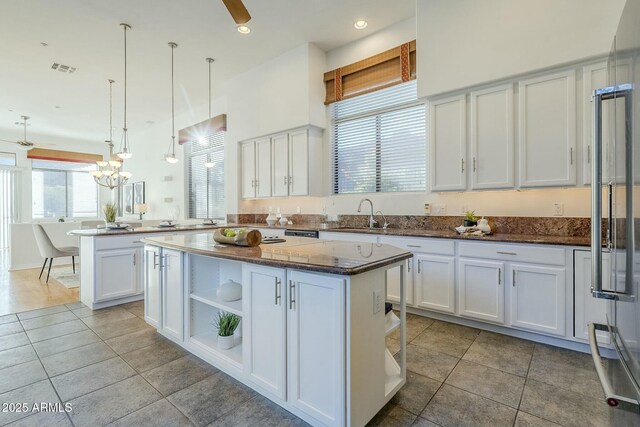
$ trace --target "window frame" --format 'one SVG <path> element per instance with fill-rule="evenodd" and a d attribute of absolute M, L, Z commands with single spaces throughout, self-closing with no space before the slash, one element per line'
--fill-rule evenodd
<path fill-rule="evenodd" d="M 396 193 L 407 194 L 420 194 L 428 192 L 428 136 L 427 131 L 428 121 L 427 102 L 417 97 L 417 86 L 416 89 L 416 99 L 352 114 L 336 119 L 331 109 L 337 107 L 340 103 L 353 101 L 357 96 L 335 102 L 330 105 L 328 114 L 330 122 L 329 148 L 331 161 L 330 166 L 331 177 L 329 190 L 331 196 L 345 196 L 363 194 L 392 194 Z M 381 115 L 410 109 L 416 107 L 424 107 L 424 188 L 419 190 L 411 189 L 404 191 L 383 191 L 382 186 L 383 177 L 382 156 L 382 139 Z M 338 179 L 339 175 L 337 151 L 335 137 L 335 126 L 338 124 L 372 117 L 375 121 L 375 191 L 366 191 L 340 192 Z M 381 90 L 399 89 L 399 85 L 395 85 Z M 415 85 L 415 80 L 401 84 L 411 83 Z"/>
<path fill-rule="evenodd" d="M 83 220 L 100 218 L 100 189 L 97 183 L 95 183 L 96 189 L 96 216 L 69 216 L 69 173 L 84 173 L 90 176 L 90 172 L 88 171 L 69 170 L 57 169 L 42 167 L 34 167 L 31 164 L 31 192 L 32 196 L 31 211 L 31 219 L 40 221 L 53 220 L 57 221 L 58 217 L 46 217 L 38 218 L 34 217 L 33 206 L 33 171 L 56 172 L 60 172 L 64 173 L 65 179 L 65 211 L 64 218 L 73 219 L 83 219 Z"/>

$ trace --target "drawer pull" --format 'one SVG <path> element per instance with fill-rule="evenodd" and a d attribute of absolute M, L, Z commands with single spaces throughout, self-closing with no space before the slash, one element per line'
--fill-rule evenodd
<path fill-rule="evenodd" d="M 407 247 L 417 248 L 421 248 L 423 246 L 419 245 L 407 244 Z"/>
<path fill-rule="evenodd" d="M 495 253 L 505 255 L 513 255 L 513 256 L 517 255 L 517 253 L 511 252 L 498 251 Z"/>

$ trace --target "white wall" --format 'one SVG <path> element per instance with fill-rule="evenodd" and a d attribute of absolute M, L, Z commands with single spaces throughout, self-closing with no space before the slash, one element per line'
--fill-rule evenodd
<path fill-rule="evenodd" d="M 19 222 L 30 222 L 32 219 L 32 192 L 31 161 L 27 159 L 27 151 L 22 150 L 15 144 L 0 142 L 0 151 L 15 153 L 17 166 L 20 170 L 19 177 L 18 204 L 19 202 Z M 98 154 L 108 158 L 108 146 L 104 143 L 99 143 L 92 141 L 84 141 L 70 140 L 57 137 L 41 135 L 31 133 L 28 139 L 43 143 L 54 144 L 50 146 L 43 146 L 42 148 L 67 151 L 71 151 Z M 107 202 L 111 201 L 112 193 L 109 189 L 100 187 L 99 196 L 99 206 Z M 3 140 L 11 138 L 3 136 Z"/>
<path fill-rule="evenodd" d="M 427 97 L 508 77 L 601 55 L 609 51 L 625 0 L 517 0 L 417 0 L 417 37 L 419 85 L 419 97 Z"/>

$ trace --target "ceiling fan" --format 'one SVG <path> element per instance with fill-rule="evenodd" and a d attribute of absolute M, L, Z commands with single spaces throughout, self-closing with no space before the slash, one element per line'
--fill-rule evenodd
<path fill-rule="evenodd" d="M 222 0 L 227 9 L 237 25 L 241 25 L 245 24 L 251 20 L 251 16 L 241 0 Z"/>
<path fill-rule="evenodd" d="M 14 140 L 10 140 L 0 139 L 0 141 L 5 142 L 18 144 L 20 148 L 26 151 L 30 150 L 36 146 L 32 141 L 27 140 L 26 131 L 27 133 L 27 120 L 31 117 L 25 116 L 21 116 L 22 121 L 23 120 L 22 124 L 24 129 L 24 135 L 23 139 Z M 37 144 L 40 145 L 54 145 L 52 144 Z"/>

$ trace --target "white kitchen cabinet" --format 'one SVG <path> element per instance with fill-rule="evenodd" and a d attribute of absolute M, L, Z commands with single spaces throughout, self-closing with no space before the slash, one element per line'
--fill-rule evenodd
<path fill-rule="evenodd" d="M 591 148 L 593 141 L 593 104 L 592 97 L 594 90 L 609 86 L 607 62 L 604 61 L 583 66 L 583 184 L 591 184 Z M 609 172 L 611 164 L 624 165 L 625 149 L 614 150 L 611 128 L 613 120 L 609 113 L 608 103 L 612 102 L 616 103 L 617 126 L 616 135 L 625 135 L 624 106 L 624 101 L 620 100 L 604 101 L 602 112 L 602 148 L 603 154 L 602 171 L 603 181 L 614 180 L 621 183 L 624 179 L 624 170 L 618 170 L 615 177 Z M 629 82 L 630 66 L 628 62 L 618 61 L 615 68 L 617 82 Z"/>
<path fill-rule="evenodd" d="M 160 255 L 161 250 L 157 247 L 147 246 L 144 249 L 144 282 L 145 286 L 144 295 L 145 295 L 144 306 L 145 320 L 151 325 L 157 328 L 161 328 L 161 307 L 162 295 L 160 265 Z"/>
<path fill-rule="evenodd" d="M 509 267 L 509 276 L 511 281 L 510 294 L 510 325 L 519 328 L 561 336 L 565 336 L 565 297 L 566 293 L 565 284 L 566 273 L 565 268 L 513 263 Z"/>
<path fill-rule="evenodd" d="M 455 258 L 451 256 L 443 256 L 427 254 L 417 254 L 414 258 L 417 265 L 415 283 L 416 298 L 415 303 L 417 307 L 444 312 L 446 313 L 455 314 Z"/>
<path fill-rule="evenodd" d="M 182 342 L 184 334 L 184 321 L 183 316 L 184 304 L 183 281 L 183 257 L 181 252 L 167 249 L 162 249 L 161 254 L 162 282 L 161 286 L 162 292 L 162 329 L 164 333 Z"/>
<path fill-rule="evenodd" d="M 264 138 L 254 141 L 248 141 L 241 143 L 241 164 L 242 182 L 241 186 L 242 192 L 242 198 L 246 198 L 267 197 L 271 196 L 271 182 L 272 176 L 271 167 L 271 143 L 270 138 Z"/>
<path fill-rule="evenodd" d="M 498 189 L 514 187 L 514 134 L 513 111 L 513 84 L 508 84 L 477 91 L 471 92 L 470 97 L 471 110 L 470 127 L 470 136 L 472 156 L 471 165 L 471 189 Z"/>
<path fill-rule="evenodd" d="M 468 166 L 466 162 L 466 95 L 461 95 L 429 102 L 429 137 L 430 153 L 431 191 L 466 190 L 466 170 Z"/>
<path fill-rule="evenodd" d="M 97 302 L 134 295 L 138 294 L 142 292 L 141 274 L 141 269 L 137 268 L 137 262 L 140 261 L 140 248 L 132 248 L 108 249 L 95 251 L 95 270 L 96 282 L 95 296 L 94 300 Z"/>
<path fill-rule="evenodd" d="M 272 189 L 271 152 L 271 143 L 270 138 L 263 138 L 255 141 L 255 149 L 256 157 L 255 161 L 256 167 L 256 183 L 255 185 L 256 191 L 255 193 L 256 197 L 270 197 Z"/>
<path fill-rule="evenodd" d="M 289 133 L 289 195 L 294 196 L 304 196 L 309 194 L 309 163 L 319 161 L 319 159 L 309 158 L 309 130 L 305 129 Z"/>
<path fill-rule="evenodd" d="M 344 352 L 345 340 L 345 281 L 341 278 L 325 276 L 297 271 L 289 271 L 288 308 L 288 337 L 288 400 L 291 405 L 300 411 L 316 419 L 324 425 L 341 426 L 345 425 L 345 409 L 344 405 L 346 381 Z"/>
<path fill-rule="evenodd" d="M 286 349 L 287 343 L 286 336 L 287 330 L 286 326 L 287 304 L 285 270 L 277 268 L 259 266 L 248 264 L 243 271 L 244 296 L 243 301 L 243 321 L 246 325 L 243 340 L 243 361 L 245 373 L 252 382 L 271 394 L 282 400 L 286 400 Z"/>
<path fill-rule="evenodd" d="M 242 179 L 241 188 L 242 198 L 256 198 L 256 192 L 255 184 L 256 180 L 256 164 L 255 145 L 254 141 L 249 141 L 241 143 L 241 160 L 242 168 L 241 166 Z"/>
<path fill-rule="evenodd" d="M 575 71 L 569 70 L 525 80 L 519 81 L 519 186 L 524 187 L 536 187 L 567 186 L 576 184 L 576 104 Z"/>
<path fill-rule="evenodd" d="M 505 264 L 501 262 L 464 258 L 458 258 L 458 297 L 459 315 L 500 324 L 504 323 L 504 281 Z"/>
<path fill-rule="evenodd" d="M 591 252 L 587 250 L 576 250 L 574 253 L 574 325 L 573 336 L 584 341 L 588 341 L 588 324 L 592 323 L 607 324 L 607 316 L 612 322 L 612 311 L 613 307 L 612 302 L 602 299 L 594 298 L 591 293 Z M 603 289 L 611 289 L 610 282 L 610 253 L 603 253 L 602 262 L 602 271 Z M 609 332 L 597 330 L 596 333 L 597 341 L 601 344 L 609 345 L 611 342 Z"/>
<path fill-rule="evenodd" d="M 387 301 L 396 303 L 400 302 L 400 268 L 398 267 L 387 270 L 386 274 L 387 276 L 387 293 L 386 297 Z M 406 261 L 405 268 L 405 295 L 406 304 L 411 306 L 414 305 L 414 271 L 416 263 L 416 256 Z"/>
<path fill-rule="evenodd" d="M 272 169 L 273 173 L 272 184 L 272 195 L 275 197 L 284 197 L 289 195 L 289 135 L 286 133 L 271 137 L 272 151 Z"/>

